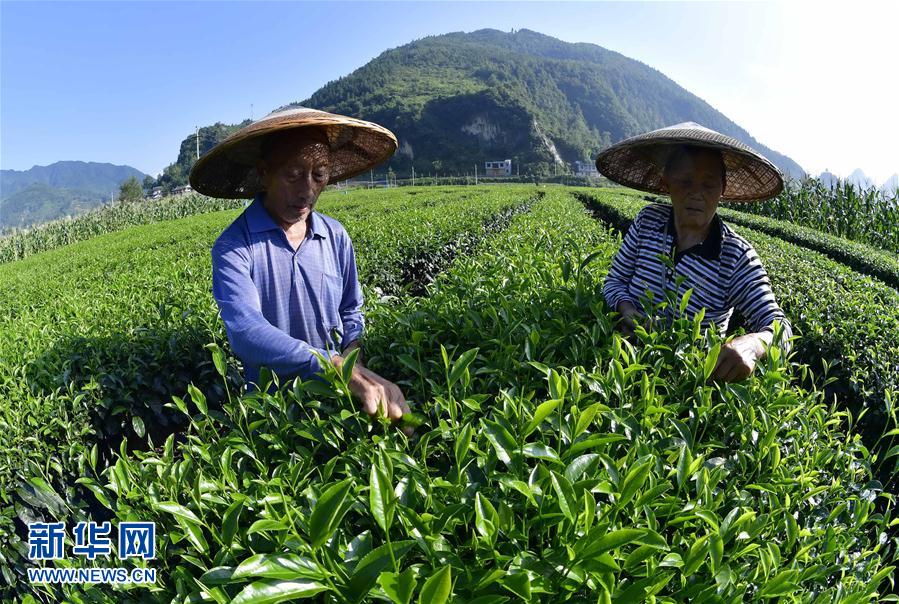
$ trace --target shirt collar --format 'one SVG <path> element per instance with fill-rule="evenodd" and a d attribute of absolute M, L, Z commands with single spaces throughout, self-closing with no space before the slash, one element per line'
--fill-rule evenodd
<path fill-rule="evenodd" d="M 709 233 L 704 241 L 684 251 L 683 254 L 696 254 L 708 260 L 715 260 L 720 258 L 721 253 L 723 224 L 717 213 L 713 217 L 710 227 Z M 677 235 L 674 220 L 674 215 L 673 206 L 669 206 L 669 210 L 668 221 L 658 230 L 666 232 L 671 235 L 676 245 L 677 239 Z"/>
<path fill-rule="evenodd" d="M 254 233 L 277 229 L 283 231 L 279 224 L 273 219 L 266 209 L 263 202 L 264 198 L 264 191 L 256 194 L 255 198 L 245 211 L 249 230 Z M 327 236 L 327 231 L 321 218 L 314 210 L 308 218 L 307 223 L 309 231 L 308 236 L 316 238 L 323 238 Z"/>

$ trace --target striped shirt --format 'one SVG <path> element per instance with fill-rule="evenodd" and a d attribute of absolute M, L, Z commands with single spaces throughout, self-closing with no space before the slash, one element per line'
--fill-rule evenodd
<path fill-rule="evenodd" d="M 305 238 L 297 250 L 292 247 L 284 231 L 265 209 L 261 193 L 217 239 L 212 248 L 212 293 L 219 307 L 231 347 L 245 365 L 245 378 L 251 391 L 258 380 L 260 366 L 266 366 L 282 378 L 298 375 L 306 380 L 321 370 L 313 350 L 328 357 L 361 337 L 364 327 L 362 291 L 359 284 L 353 245 L 343 226 L 336 220 L 316 212 L 310 214 Z"/>
<path fill-rule="evenodd" d="M 672 206 L 665 204 L 651 204 L 641 210 L 628 230 L 615 257 L 604 285 L 604 295 L 610 307 L 615 311 L 621 301 L 629 301 L 645 313 L 641 300 L 649 290 L 655 303 L 666 300 L 665 291 L 674 292 L 679 302 L 688 288 L 693 290 L 686 309 L 687 316 L 692 318 L 704 307 L 703 328 L 716 324 L 721 336 L 725 335 L 735 308 L 746 319 L 750 332 L 773 331 L 772 323 L 778 318 L 783 326 L 783 349 L 790 350 L 788 339 L 792 334 L 791 325 L 775 300 L 766 271 L 752 245 L 726 225 L 716 213 L 707 236 L 702 243 L 677 253 L 677 239 Z M 673 259 L 673 271 L 662 260 L 662 256 Z M 676 283 L 678 275 L 684 278 L 679 287 Z M 674 311 L 666 309 L 665 314 L 670 317 Z"/>

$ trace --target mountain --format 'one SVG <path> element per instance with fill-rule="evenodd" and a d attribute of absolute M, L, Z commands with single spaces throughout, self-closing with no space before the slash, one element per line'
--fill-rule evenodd
<path fill-rule="evenodd" d="M 391 129 L 398 136 L 399 150 L 380 171 L 389 167 L 401 175 L 409 174 L 413 165 L 417 174 L 472 172 L 475 164 L 483 167 L 483 161 L 512 159 L 514 171 L 543 175 L 567 171 L 575 160 L 592 162 L 600 150 L 624 138 L 674 123 L 693 121 L 732 136 L 758 149 L 790 176 L 800 178 L 806 173 L 794 160 L 759 143 L 747 131 L 660 72 L 640 62 L 593 44 L 566 42 L 526 29 L 509 33 L 486 29 L 467 33 L 460 32 L 423 38 L 387 51 L 346 76 L 326 84 L 308 98 L 285 106 L 303 105 L 374 121 Z M 192 132 L 182 143 L 178 159 L 157 184 L 184 184 L 195 159 L 195 136 Z M 219 123 L 200 129 L 201 155 L 245 122 L 228 126 Z"/>
<path fill-rule="evenodd" d="M 8 170 L 0 170 L 0 200 L 34 183 L 41 183 L 58 188 L 67 188 L 93 192 L 106 195 L 117 190 L 121 183 L 132 175 L 141 180 L 147 175 L 130 166 L 105 163 L 74 161 L 60 161 L 47 166 L 35 166 L 26 171 Z"/>
<path fill-rule="evenodd" d="M 132 167 L 105 163 L 73 161 L 61 161 L 47 166 L 35 166 L 28 170 L 0 170 L 0 230 L 12 227 L 24 227 L 82 212 L 102 204 L 117 192 L 120 184 L 132 176 L 142 181 L 147 175 Z"/>
<path fill-rule="evenodd" d="M 839 177 L 832 173 L 828 171 L 823 171 L 818 177 L 818 178 L 824 186 L 831 189 L 838 185 L 839 181 Z"/>
<path fill-rule="evenodd" d="M 844 180 L 852 184 L 857 188 L 864 190 L 871 188 L 875 186 L 872 180 L 868 177 L 865 174 L 861 169 L 856 169 Z"/>
<path fill-rule="evenodd" d="M 197 133 L 191 134 L 182 141 L 176 161 L 165 168 L 160 176 L 155 182 L 155 186 L 161 186 L 168 190 L 175 186 L 187 184 L 190 171 L 197 158 L 197 138 L 199 138 L 199 145 L 200 155 L 204 154 L 229 135 L 237 130 L 250 124 L 252 120 L 246 120 L 238 124 L 229 125 L 218 122 L 213 125 L 199 128 L 198 137 Z"/>
<path fill-rule="evenodd" d="M 393 130 L 401 146 L 389 166 L 405 174 L 413 163 L 418 173 L 434 171 L 437 165 L 448 171 L 463 171 L 482 161 L 511 158 L 523 171 L 551 172 L 556 164 L 593 159 L 600 150 L 624 138 L 674 123 L 693 121 L 732 136 L 758 149 L 789 175 L 800 177 L 805 173 L 795 161 L 758 143 L 747 131 L 654 68 L 594 44 L 565 42 L 527 29 L 510 33 L 485 28 L 471 33 L 454 33 L 424 38 L 387 51 L 345 77 L 329 83 L 298 104 L 373 120 Z"/>
<path fill-rule="evenodd" d="M 895 173 L 885 181 L 881 187 L 881 190 L 888 195 L 892 196 L 896 194 L 897 189 L 899 189 L 899 174 Z"/>

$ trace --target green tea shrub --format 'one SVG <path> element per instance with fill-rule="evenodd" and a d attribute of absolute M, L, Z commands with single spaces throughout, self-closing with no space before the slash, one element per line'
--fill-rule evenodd
<path fill-rule="evenodd" d="M 407 386 L 420 424 L 411 438 L 383 422 L 371 422 L 348 396 L 345 373 L 330 369 L 324 382 L 289 382 L 272 395 L 263 391 L 231 398 L 220 412 L 209 408 L 197 388 L 173 404 L 191 418 L 185 439 L 148 452 L 123 453 L 112 467 L 88 477 L 118 519 L 156 520 L 158 584 L 151 588 L 67 587 L 62 595 L 70 602 L 154 601 L 277 602 L 299 597 L 323 601 L 459 602 L 568 601 L 737 602 L 776 599 L 815 602 L 872 602 L 891 585 L 896 555 L 892 502 L 872 476 L 871 453 L 845 431 L 847 415 L 826 402 L 821 391 L 798 386 L 804 367 L 789 364 L 775 347 L 753 377 L 740 384 L 708 383 L 722 341 L 693 321 L 678 319 L 666 329 L 639 332 L 635 346 L 619 337 L 598 291 L 618 241 L 567 195 L 548 194 L 530 213 L 516 218 L 507 230 L 482 244 L 476 256 L 460 258 L 429 287 L 429 296 L 388 301 L 373 310 L 370 365 Z"/>

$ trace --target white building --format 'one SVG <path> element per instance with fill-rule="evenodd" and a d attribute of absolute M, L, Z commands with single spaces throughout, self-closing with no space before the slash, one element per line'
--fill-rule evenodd
<path fill-rule="evenodd" d="M 485 174 L 487 177 L 510 176 L 512 169 L 512 162 L 510 158 L 502 161 L 489 161 L 485 162 Z"/>
<path fill-rule="evenodd" d="M 595 164 L 589 162 L 575 161 L 575 174 L 578 176 L 595 177 L 599 177 L 600 175 L 596 168 Z"/>

